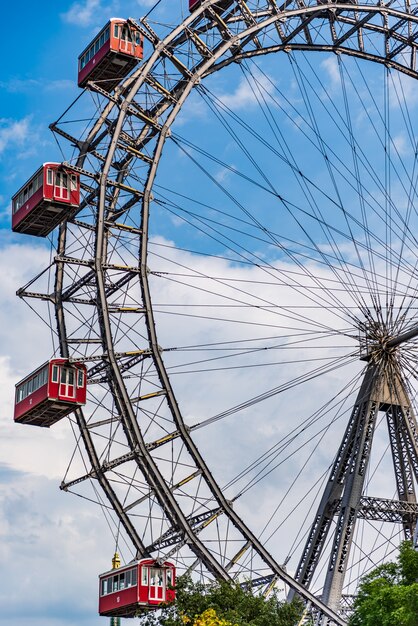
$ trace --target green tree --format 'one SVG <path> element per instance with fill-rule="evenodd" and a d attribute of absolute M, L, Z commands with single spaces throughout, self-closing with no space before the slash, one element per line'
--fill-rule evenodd
<path fill-rule="evenodd" d="M 176 592 L 176 600 L 174 604 L 165 606 L 160 611 L 142 616 L 142 626 L 293 626 L 297 624 L 302 614 L 303 608 L 302 603 L 298 600 L 288 603 L 282 602 L 273 594 L 267 599 L 261 596 L 253 595 L 251 589 L 247 589 L 236 583 L 218 582 L 210 585 L 194 582 L 189 577 L 183 577 L 177 581 Z"/>
<path fill-rule="evenodd" d="M 349 621 L 350 626 L 418 626 L 418 552 L 413 549 L 411 542 L 403 542 L 400 547 L 399 555 L 396 562 L 384 564 L 376 568 L 362 579 L 354 606 L 354 612 Z"/>
<path fill-rule="evenodd" d="M 219 617 L 214 609 L 210 608 L 205 610 L 201 615 L 196 618 L 193 623 L 193 626 L 235 626 L 231 623 Z"/>

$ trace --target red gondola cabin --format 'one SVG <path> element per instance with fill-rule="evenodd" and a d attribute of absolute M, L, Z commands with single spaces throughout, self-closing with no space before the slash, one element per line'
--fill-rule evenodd
<path fill-rule="evenodd" d="M 60 223 L 80 207 L 80 185 L 79 174 L 72 171 L 58 163 L 44 163 L 12 198 L 12 231 L 38 236 L 46 236 Z"/>
<path fill-rule="evenodd" d="M 86 367 L 81 363 L 71 363 L 66 359 L 52 359 L 36 370 L 16 385 L 15 407 L 14 418 L 15 422 L 45 427 L 49 427 L 71 412 L 77 407 L 86 404 Z"/>
<path fill-rule="evenodd" d="M 99 576 L 99 614 L 103 616 L 133 617 L 140 609 L 156 608 L 163 603 L 169 603 L 175 600 L 175 565 L 167 561 L 160 564 L 153 559 L 143 559 L 117 569 L 113 569 Z"/>
<path fill-rule="evenodd" d="M 105 90 L 110 91 L 115 88 L 122 78 L 126 77 L 143 56 L 143 36 L 133 25 L 126 20 L 118 18 L 112 18 L 78 58 L 78 86 L 83 87 L 90 81 L 94 81 Z"/>

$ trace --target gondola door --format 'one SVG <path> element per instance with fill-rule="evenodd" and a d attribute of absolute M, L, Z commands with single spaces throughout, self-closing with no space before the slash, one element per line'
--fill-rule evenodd
<path fill-rule="evenodd" d="M 65 367 L 61 366 L 59 392 L 59 397 L 61 400 L 66 399 L 75 399 L 75 372 L 73 368 Z"/>
<path fill-rule="evenodd" d="M 131 34 L 129 28 L 125 25 L 124 25 L 121 30 L 120 42 L 119 47 L 120 51 L 129 54 L 133 53 L 132 52 L 132 39 Z"/>
<path fill-rule="evenodd" d="M 150 567 L 149 572 L 149 600 L 156 600 L 162 602 L 166 601 L 166 596 L 165 573 L 163 568 Z"/>
<path fill-rule="evenodd" d="M 54 195 L 57 200 L 69 200 L 69 191 L 68 176 L 66 172 L 58 171 L 55 174 L 55 184 Z"/>

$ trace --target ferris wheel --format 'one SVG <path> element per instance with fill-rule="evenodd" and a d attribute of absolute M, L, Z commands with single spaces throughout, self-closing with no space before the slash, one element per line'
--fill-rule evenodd
<path fill-rule="evenodd" d="M 77 445 L 61 488 L 94 500 L 103 508 L 121 551 L 133 558 L 175 563 L 177 574 L 194 572 L 206 579 L 245 580 L 266 593 L 280 583 L 301 596 L 327 623 L 344 625 L 341 601 L 349 601 L 361 575 L 394 550 L 403 537 L 411 538 L 417 520 L 418 430 L 414 410 L 417 381 L 418 218 L 416 204 L 418 179 L 416 105 L 418 13 L 409 1 L 370 2 L 204 0 L 190 3 L 191 14 L 175 26 L 128 18 L 111 20 L 78 59 L 81 95 L 51 127 L 63 152 L 62 164 L 46 163 L 14 197 L 15 231 L 50 237 L 56 251 L 50 266 L 17 292 L 34 306 L 48 307 L 54 335 L 54 359 L 18 387 L 22 403 L 51 377 L 64 395 L 64 410 L 32 422 L 47 427 L 69 412 Z M 52 196 L 39 202 L 35 220 L 22 215 L 29 198 L 50 183 Z"/>

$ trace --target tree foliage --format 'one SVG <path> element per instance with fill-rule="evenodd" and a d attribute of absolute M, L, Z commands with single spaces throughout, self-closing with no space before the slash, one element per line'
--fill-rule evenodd
<path fill-rule="evenodd" d="M 253 595 L 251 589 L 246 589 L 235 583 L 217 582 L 208 586 L 194 581 L 187 577 L 183 577 L 177 581 L 176 590 L 176 600 L 174 604 L 165 606 L 157 613 L 149 613 L 141 618 L 142 626 L 295 626 L 298 622 L 303 611 L 303 607 L 300 601 L 296 600 L 291 603 L 282 602 L 273 594 L 267 599 L 261 596 Z"/>
<path fill-rule="evenodd" d="M 205 610 L 202 614 L 194 619 L 193 626 L 234 626 L 229 622 L 219 617 L 214 609 L 210 608 Z M 186 622 L 188 621 L 186 617 Z"/>
<path fill-rule="evenodd" d="M 411 542 L 402 542 L 397 562 L 384 564 L 376 568 L 362 579 L 354 606 L 354 612 L 350 620 L 350 626 L 418 626 L 418 552 L 413 549 Z"/>

